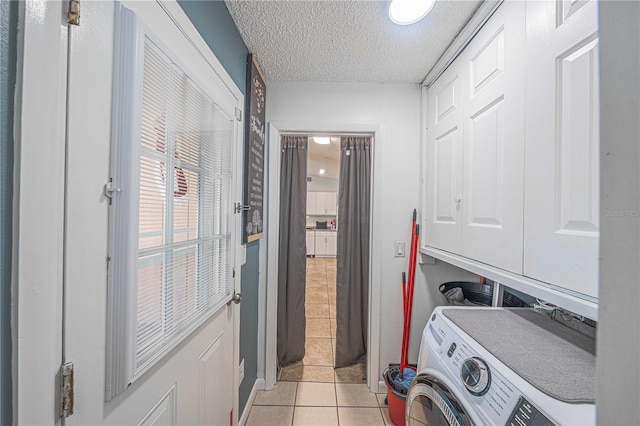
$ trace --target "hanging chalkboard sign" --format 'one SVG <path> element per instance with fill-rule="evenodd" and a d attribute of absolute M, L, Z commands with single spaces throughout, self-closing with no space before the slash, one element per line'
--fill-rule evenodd
<path fill-rule="evenodd" d="M 265 141 L 265 100 L 266 88 L 264 78 L 253 55 L 249 54 L 247 58 L 247 85 L 245 98 L 246 102 L 245 136 L 244 193 L 243 239 L 244 243 L 255 241 L 263 236 L 264 167 Z"/>

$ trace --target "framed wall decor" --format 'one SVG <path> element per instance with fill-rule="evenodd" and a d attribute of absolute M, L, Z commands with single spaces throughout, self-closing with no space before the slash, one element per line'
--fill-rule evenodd
<path fill-rule="evenodd" d="M 247 82 L 245 100 L 246 105 L 245 134 L 244 193 L 243 203 L 244 207 L 243 216 L 243 243 L 248 243 L 260 239 L 263 235 L 264 230 L 263 217 L 264 175 L 265 133 L 265 99 L 266 91 L 265 80 L 253 54 L 247 54 Z"/>

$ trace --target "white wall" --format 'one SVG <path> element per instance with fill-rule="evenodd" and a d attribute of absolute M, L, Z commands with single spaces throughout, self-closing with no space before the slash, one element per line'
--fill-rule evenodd
<path fill-rule="evenodd" d="M 381 314 L 379 366 L 381 372 L 390 362 L 399 362 L 402 330 L 402 306 L 401 273 L 407 269 L 408 258 L 395 258 L 393 254 L 395 240 L 405 240 L 408 254 L 412 210 L 419 207 L 418 193 L 420 174 L 420 138 L 421 90 L 419 85 L 385 85 L 342 83 L 287 83 L 269 82 L 266 110 L 267 122 L 308 123 L 335 125 L 333 129 L 338 133 L 349 125 L 379 125 L 378 137 L 374 143 L 374 194 L 380 197 L 373 202 L 379 208 L 372 213 L 375 226 L 371 244 L 380 251 L 380 264 L 374 263 L 374 273 L 380 284 L 379 307 Z M 421 333 L 431 310 L 443 301 L 436 287 L 443 281 L 468 279 L 474 276 L 439 261 L 436 265 L 421 265 L 422 272 L 417 274 L 414 302 L 414 318 L 409 361 L 416 362 Z"/>
<path fill-rule="evenodd" d="M 338 192 L 338 179 L 327 178 L 320 176 L 312 176 L 312 182 L 307 182 L 307 192 Z"/>
<path fill-rule="evenodd" d="M 640 207 L 640 125 L 638 119 L 640 115 L 640 86 L 638 78 L 640 71 L 640 2 L 604 1 L 599 3 L 600 44 L 601 142 L 601 212 L 611 211 L 616 214 L 601 214 L 600 253 L 600 303 L 597 342 L 597 422 L 603 425 L 640 425 L 640 333 L 639 288 L 640 227 L 638 214 Z"/>

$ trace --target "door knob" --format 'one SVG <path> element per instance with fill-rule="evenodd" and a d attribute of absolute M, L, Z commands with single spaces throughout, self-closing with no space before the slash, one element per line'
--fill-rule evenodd
<path fill-rule="evenodd" d="M 228 305 L 230 305 L 233 301 L 233 303 L 238 304 L 241 302 L 241 297 L 242 299 L 241 293 L 235 293 L 227 304 Z"/>

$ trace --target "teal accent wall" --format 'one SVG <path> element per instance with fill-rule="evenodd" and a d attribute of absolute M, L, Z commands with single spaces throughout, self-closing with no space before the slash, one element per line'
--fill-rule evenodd
<path fill-rule="evenodd" d="M 246 264 L 242 266 L 242 294 L 240 328 L 240 360 L 245 359 L 245 377 L 240 386 L 239 393 L 239 398 L 241 414 L 249 397 L 255 381 L 257 377 L 257 356 L 258 334 L 258 299 L 259 265 L 260 240 L 247 244 Z"/>
<path fill-rule="evenodd" d="M 14 144 L 13 137 L 14 101 L 16 73 L 18 2 L 7 0 L 0 0 L 0 425 L 12 425 L 12 338 L 11 315 L 11 275 L 12 253 L 12 216 Z"/>
<path fill-rule="evenodd" d="M 244 95 L 246 88 L 246 60 L 249 52 L 238 31 L 223 1 L 209 1 L 195 0 L 191 1 L 177 0 L 180 5 L 223 66 Z M 242 296 L 240 322 L 240 359 L 236 361 L 245 360 L 245 376 L 239 390 L 239 396 L 240 416 L 245 406 L 257 377 L 258 314 L 259 253 L 260 249 L 260 242 L 256 241 L 247 245 L 247 253 L 246 262 L 241 271 L 241 288 Z"/>
<path fill-rule="evenodd" d="M 212 51 L 244 95 L 246 86 L 246 59 L 249 52 L 236 27 L 223 0 L 206 1 L 202 0 L 178 0 L 179 4 L 197 29 Z"/>

